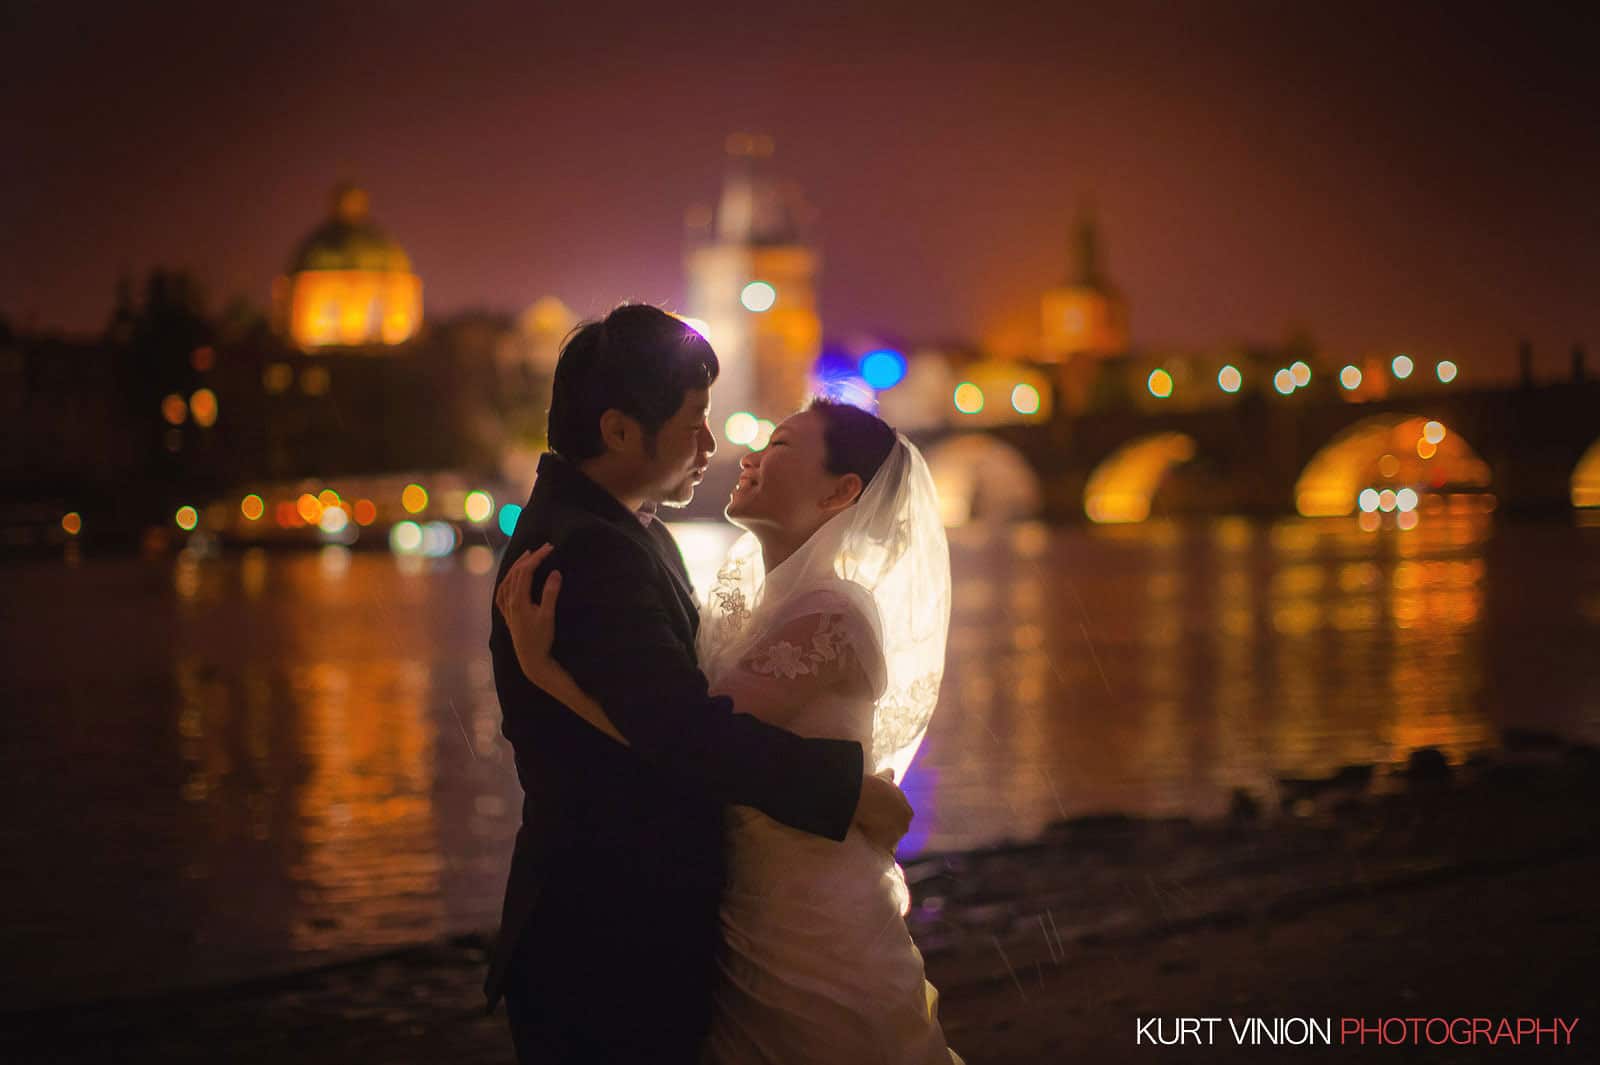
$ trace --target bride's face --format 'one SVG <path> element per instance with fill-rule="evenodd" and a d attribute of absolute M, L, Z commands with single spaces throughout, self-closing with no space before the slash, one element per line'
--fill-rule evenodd
<path fill-rule="evenodd" d="M 860 487 L 855 475 L 834 475 L 826 471 L 823 416 L 810 410 L 792 415 L 775 429 L 765 450 L 748 453 L 741 461 L 741 474 L 726 509 L 726 517 L 735 524 L 759 533 L 761 527 L 777 528 L 798 539 L 807 536 L 853 500 Z"/>

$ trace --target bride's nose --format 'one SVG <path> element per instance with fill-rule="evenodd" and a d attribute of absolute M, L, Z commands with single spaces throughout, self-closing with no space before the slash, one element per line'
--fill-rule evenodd
<path fill-rule="evenodd" d="M 761 452 L 751 451 L 745 454 L 740 460 L 739 464 L 741 469 L 751 469 L 759 465 Z"/>

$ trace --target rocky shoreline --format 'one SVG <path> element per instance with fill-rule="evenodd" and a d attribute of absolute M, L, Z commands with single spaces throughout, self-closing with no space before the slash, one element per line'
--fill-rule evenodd
<path fill-rule="evenodd" d="M 1351 766 L 1323 780 L 1283 780 L 1271 796 L 1235 795 L 1230 816 L 1218 822 L 1100 816 L 1061 821 L 1033 841 L 907 862 L 914 902 L 909 921 L 938 988 L 947 1035 L 969 1062 L 1132 1061 L 1169 1053 L 1194 1061 L 1373 1060 L 1477 1061 L 1502 1059 L 1507 1048 L 1478 1045 L 1239 1046 L 1223 1026 L 1213 1044 L 1163 1047 L 1137 1042 L 1140 1021 L 1194 1017 L 1332 1020 L 1348 1017 L 1577 1017 L 1571 1045 L 1518 1048 L 1567 1061 L 1600 1061 L 1600 921 L 1593 901 L 1600 878 L 1600 750 L 1530 733 L 1507 733 L 1502 751 L 1453 767 L 1434 749 L 1415 751 L 1406 766 Z M 56 1008 L 6 1016 L 0 1056 L 17 1062 L 511 1062 L 503 1015 L 484 1016 L 480 991 L 487 934 L 462 937 L 292 975 L 145 1000 Z"/>

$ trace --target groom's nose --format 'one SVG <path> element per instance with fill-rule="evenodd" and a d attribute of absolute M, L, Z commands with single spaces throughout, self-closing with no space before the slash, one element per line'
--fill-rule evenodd
<path fill-rule="evenodd" d="M 715 437 L 709 427 L 708 422 L 703 421 L 701 427 L 701 438 L 702 449 L 708 457 L 715 453 L 717 446 Z"/>

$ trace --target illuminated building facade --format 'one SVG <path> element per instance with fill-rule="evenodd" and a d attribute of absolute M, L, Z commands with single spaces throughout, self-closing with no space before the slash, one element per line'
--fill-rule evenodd
<path fill-rule="evenodd" d="M 1064 405 L 1071 411 L 1080 411 L 1087 407 L 1100 360 L 1126 352 L 1129 343 L 1127 307 L 1120 293 L 1109 283 L 1103 270 L 1097 228 L 1088 210 L 1080 213 L 1073 239 L 1074 268 L 1066 285 L 1045 291 L 1041 301 L 1041 331 L 1039 361 L 1058 365 Z"/>
<path fill-rule="evenodd" d="M 371 221 L 367 192 L 355 186 L 341 185 L 334 191 L 332 215 L 300 244 L 285 275 L 275 281 L 273 296 L 275 325 L 281 334 L 307 353 L 331 347 L 381 348 L 402 343 L 415 335 L 422 321 L 421 284 L 404 249 Z"/>
<path fill-rule="evenodd" d="M 821 326 L 816 305 L 816 283 L 821 260 L 805 239 L 806 208 L 797 191 L 769 172 L 773 146 L 771 138 L 735 134 L 728 142 L 729 165 L 718 207 L 691 213 L 686 265 L 688 280 L 687 313 L 703 325 L 722 365 L 714 400 L 716 424 L 737 411 L 776 421 L 797 409 L 810 393 L 810 372 L 821 350 Z"/>

